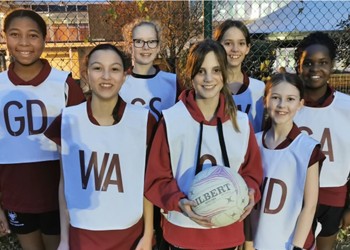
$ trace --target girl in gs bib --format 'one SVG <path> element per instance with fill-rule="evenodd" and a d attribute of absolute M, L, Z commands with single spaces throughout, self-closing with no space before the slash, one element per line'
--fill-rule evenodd
<path fill-rule="evenodd" d="M 51 67 L 47 60 L 40 58 L 44 50 L 47 27 L 43 18 L 34 11 L 26 9 L 17 9 L 5 15 L 3 29 L 5 33 L 6 45 L 12 60 L 8 70 L 0 73 L 0 193 L 0 235 L 11 232 L 16 234 L 23 249 L 28 250 L 56 250 L 59 243 L 60 226 L 59 219 L 58 191 L 59 177 L 59 155 L 56 146 L 42 134 L 64 107 L 78 104 L 83 102 L 85 98 L 79 85 L 69 76 L 69 72 L 65 72 Z"/>
<path fill-rule="evenodd" d="M 162 115 L 162 111 L 173 106 L 176 102 L 180 92 L 180 84 L 176 74 L 161 70 L 159 66 L 155 64 L 157 58 L 161 48 L 161 28 L 157 22 L 136 19 L 134 22 L 128 24 L 123 28 L 124 38 L 128 47 L 127 50 L 131 53 L 132 61 L 132 66 L 128 69 L 126 79 L 121 89 L 120 94 L 123 99 L 128 103 L 134 104 L 149 109 L 159 122 Z M 158 249 L 164 249 L 167 247 L 162 238 L 162 233 L 160 225 L 160 208 L 154 207 L 154 224 Z"/>
<path fill-rule="evenodd" d="M 262 173 L 261 160 L 253 129 L 246 114 L 237 110 L 227 85 L 227 55 L 221 44 L 210 39 L 206 39 L 192 46 L 190 50 L 186 67 L 189 89 L 182 92 L 179 98 L 179 102 L 169 109 L 162 111 L 164 115 L 157 129 L 150 151 L 146 176 L 146 196 L 150 201 L 163 210 L 162 225 L 165 240 L 170 244 L 170 249 L 201 249 L 205 250 L 230 249 L 235 249 L 244 242 L 243 220 L 250 212 L 254 205 L 260 198 L 259 188 L 262 180 Z M 250 201 L 239 221 L 224 227 L 213 227 L 210 218 L 197 215 L 192 211 L 195 201 L 188 200 L 187 196 L 197 168 L 204 168 L 210 167 L 214 165 L 222 165 L 231 167 L 242 176 L 250 190 Z"/>
<path fill-rule="evenodd" d="M 152 246 L 153 230 L 153 205 L 144 198 L 144 180 L 147 148 L 156 120 L 146 109 L 125 103 L 118 93 L 126 77 L 124 55 L 114 46 L 110 44 L 99 44 L 87 55 L 86 68 L 87 79 L 92 93 L 91 98 L 86 102 L 74 107 L 64 109 L 61 116 L 57 117 L 45 134 L 60 146 L 62 162 L 62 167 L 59 192 L 60 200 L 61 224 L 61 240 L 59 249 L 82 250 L 132 249 L 143 250 L 150 250 Z"/>
<path fill-rule="evenodd" d="M 132 66 L 128 71 L 128 74 L 121 90 L 120 94 L 126 102 L 142 106 L 150 110 L 159 122 L 161 116 L 162 110 L 169 108 L 174 105 L 180 92 L 180 84 L 175 74 L 161 70 L 159 66 L 155 65 L 155 61 L 160 51 L 161 45 L 161 28 L 155 21 L 135 20 L 134 22 L 127 25 L 123 28 L 126 44 L 131 46 Z"/>

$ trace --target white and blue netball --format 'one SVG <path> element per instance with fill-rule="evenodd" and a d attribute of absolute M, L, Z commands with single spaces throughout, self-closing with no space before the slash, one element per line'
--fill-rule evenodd
<path fill-rule="evenodd" d="M 193 211 L 200 216 L 210 217 L 213 224 L 217 227 L 221 227 L 229 225 L 237 221 L 243 213 L 245 207 L 249 204 L 248 188 L 244 180 L 237 172 L 230 168 L 221 166 L 216 166 L 207 168 L 196 175 L 194 179 L 188 195 L 189 199 L 196 202 L 196 206 L 193 207 Z"/>

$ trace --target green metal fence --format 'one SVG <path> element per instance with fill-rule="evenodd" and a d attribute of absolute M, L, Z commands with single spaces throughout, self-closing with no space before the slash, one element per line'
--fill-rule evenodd
<path fill-rule="evenodd" d="M 292 72 L 295 68 L 294 49 L 303 37 L 313 31 L 319 30 L 329 33 L 339 46 L 339 51 L 334 76 L 330 82 L 345 92 L 349 92 L 350 78 L 349 74 L 350 56 L 350 1 L 310 1 L 267 0 L 195 1 L 99 1 L 2 1 L 0 7 L 0 20 L 5 13 L 15 8 L 22 7 L 33 9 L 43 16 L 47 23 L 48 27 L 47 45 L 43 57 L 47 58 L 53 66 L 65 70 L 71 71 L 74 78 L 79 79 L 83 58 L 89 49 L 99 43 L 109 42 L 115 44 L 119 47 L 125 49 L 127 45 L 123 42 L 122 27 L 136 18 L 142 18 L 160 21 L 162 28 L 162 47 L 158 62 L 167 70 L 181 74 L 188 49 L 192 43 L 205 37 L 211 37 L 212 33 L 216 26 L 226 19 L 235 19 L 240 20 L 247 24 L 252 36 L 252 48 L 244 63 L 245 68 L 249 74 L 260 79 L 264 80 L 281 66 Z M 7 69 L 10 57 L 7 53 L 4 37 L 0 36 L 0 71 Z"/>

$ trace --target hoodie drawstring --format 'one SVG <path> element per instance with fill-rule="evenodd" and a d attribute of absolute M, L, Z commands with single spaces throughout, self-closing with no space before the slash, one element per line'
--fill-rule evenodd
<path fill-rule="evenodd" d="M 224 165 L 226 167 L 230 167 L 225 143 L 223 133 L 222 123 L 219 117 L 217 120 L 217 128 L 220 146 L 222 154 Z M 201 150 L 202 141 L 203 133 L 203 122 L 201 122 L 200 125 L 199 143 L 198 147 L 197 156 L 197 161 L 195 175 L 197 175 L 201 170 L 202 172 L 202 165 L 200 164 Z"/>

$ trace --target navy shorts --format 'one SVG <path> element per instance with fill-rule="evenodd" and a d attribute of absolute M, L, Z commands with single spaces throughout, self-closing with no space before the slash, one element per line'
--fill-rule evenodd
<path fill-rule="evenodd" d="M 27 234 L 39 230 L 46 235 L 60 235 L 60 223 L 59 210 L 36 214 L 30 213 L 22 213 L 11 211 L 6 210 L 6 214 L 8 222 L 11 232 L 18 234 Z"/>
<path fill-rule="evenodd" d="M 344 208 L 342 207 L 336 207 L 324 205 L 319 204 L 316 213 L 316 217 L 318 221 L 322 224 L 322 229 L 318 236 L 325 237 L 331 236 L 337 233 L 339 229 L 342 217 L 344 212 Z"/>

